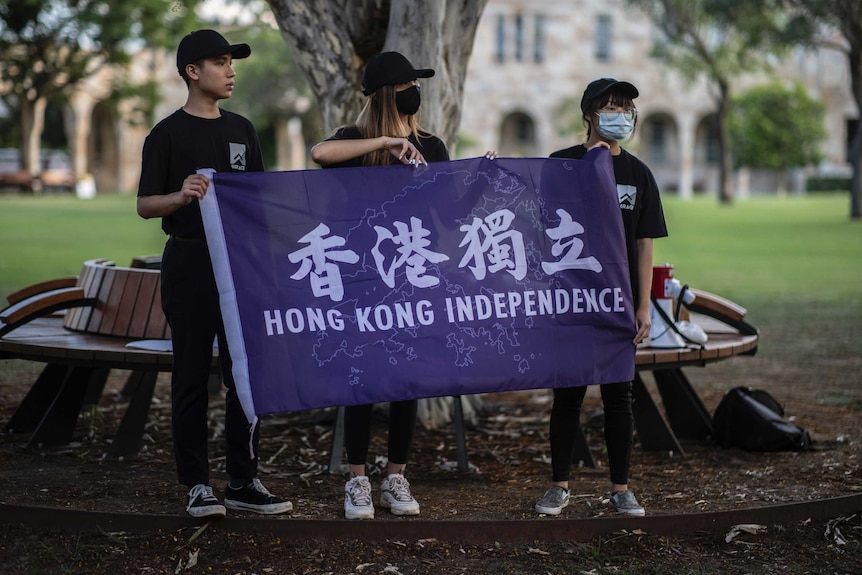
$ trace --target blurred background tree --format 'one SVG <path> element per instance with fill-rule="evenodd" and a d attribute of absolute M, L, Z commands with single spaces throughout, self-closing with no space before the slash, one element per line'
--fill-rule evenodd
<path fill-rule="evenodd" d="M 829 47 L 844 53 L 847 58 L 851 92 L 857 107 L 857 118 L 862 117 L 862 0 L 787 0 L 788 4 L 797 10 L 802 20 L 809 23 L 808 34 L 805 41 L 812 46 Z M 850 144 L 849 159 L 852 169 L 850 192 L 851 201 L 850 210 L 851 219 L 862 220 L 862 122 L 856 120 L 854 133 L 849 134 Z M 836 31 L 841 35 L 836 38 L 830 31 Z"/>
<path fill-rule="evenodd" d="M 786 189 L 784 177 L 788 169 L 816 165 L 823 158 L 819 147 L 827 135 L 824 125 L 824 104 L 808 96 L 803 86 L 797 83 L 791 88 L 787 88 L 777 82 L 752 89 L 732 99 L 729 120 L 729 132 L 735 167 L 765 168 L 777 171 L 779 179 L 778 192 L 783 193 Z"/>
<path fill-rule="evenodd" d="M 33 186 L 38 186 L 40 142 L 45 123 L 44 115 L 49 99 L 60 98 L 76 85 L 95 74 L 104 66 L 128 63 L 131 54 L 146 44 L 153 46 L 175 46 L 179 32 L 195 19 L 194 9 L 200 0 L 118 0 L 110 1 L 48 0 L 6 0 L 0 4 L 0 81 L 6 87 L 0 94 L 3 104 L 12 117 L 18 117 L 20 159 L 21 169 L 31 174 Z"/>
<path fill-rule="evenodd" d="M 303 72 L 297 64 L 290 49 L 275 26 L 260 19 L 236 34 L 253 47 L 253 57 L 242 63 L 238 70 L 242 87 L 231 96 L 230 107 L 249 117 L 258 129 L 265 154 L 265 166 L 281 169 L 295 168 L 300 158 L 291 155 L 300 155 L 303 166 L 307 156 L 304 142 L 318 141 L 324 137 L 319 108 Z"/>
<path fill-rule="evenodd" d="M 733 197 L 732 174 L 732 160 L 727 123 L 734 80 L 743 74 L 767 68 L 769 54 L 783 54 L 799 36 L 796 30 L 801 23 L 794 18 L 789 18 L 780 1 L 766 0 L 628 0 L 646 14 L 663 36 L 654 46 L 652 55 L 675 69 L 691 82 L 702 76 L 715 88 L 715 94 L 719 152 L 721 159 L 719 169 L 719 197 L 722 203 L 730 203 Z"/>

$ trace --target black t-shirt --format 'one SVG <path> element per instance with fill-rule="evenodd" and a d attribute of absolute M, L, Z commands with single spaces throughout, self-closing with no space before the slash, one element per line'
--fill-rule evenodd
<path fill-rule="evenodd" d="M 179 191 L 185 178 L 203 168 L 211 168 L 219 172 L 263 171 L 264 167 L 257 133 L 250 121 L 239 115 L 222 109 L 220 118 L 208 119 L 191 115 L 180 109 L 156 124 L 145 140 L 142 157 L 142 169 L 137 196 L 163 195 Z M 192 238 L 204 238 L 204 233 L 199 203 L 194 201 L 162 218 L 162 228 L 166 234 Z"/>
<path fill-rule="evenodd" d="M 420 131 L 417 139 L 412 133 L 407 138 L 419 151 L 427 162 L 449 161 L 448 151 L 442 140 L 432 134 Z M 338 129 L 334 135 L 327 139 L 327 141 L 336 140 L 361 139 L 365 138 L 356 126 L 346 126 Z M 327 165 L 323 168 L 359 167 L 363 166 L 363 157 L 361 156 L 346 161 Z M 401 163 L 397 158 L 391 155 L 390 164 L 396 164 Z"/>
<path fill-rule="evenodd" d="M 622 148 L 621 153 L 612 157 L 614 173 L 626 238 L 626 244 L 633 294 L 637 303 L 639 294 L 636 239 L 664 237 L 668 235 L 658 187 L 651 170 L 638 158 Z M 588 149 L 581 144 L 551 154 L 552 158 L 582 159 Z"/>

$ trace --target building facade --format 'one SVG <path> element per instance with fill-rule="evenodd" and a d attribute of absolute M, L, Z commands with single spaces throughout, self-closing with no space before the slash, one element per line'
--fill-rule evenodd
<path fill-rule="evenodd" d="M 714 114 L 717 105 L 710 87 L 703 79 L 689 84 L 676 72 L 648 56 L 659 35 L 647 18 L 622 0 L 489 0 L 478 27 L 465 83 L 459 140 L 453 150 L 455 157 L 477 156 L 492 148 L 503 156 L 542 157 L 582 140 L 583 130 L 579 101 L 586 84 L 599 77 L 613 77 L 631 82 L 640 89 L 638 127 L 635 137 L 624 145 L 650 165 L 663 191 L 687 197 L 700 192 L 716 193 L 718 186 L 718 150 Z M 72 97 L 65 114 L 74 174 L 91 176 L 99 190 L 133 191 L 137 188 L 142 144 L 150 127 L 135 110 L 135 101 L 123 101 L 115 109 L 104 101 L 118 78 L 115 70 L 106 70 L 83 84 Z M 845 54 L 830 50 L 798 51 L 774 65 L 772 76 L 766 73 L 741 78 L 733 87 L 734 94 L 774 78 L 802 82 L 810 96 L 825 102 L 828 138 L 822 147 L 825 158 L 821 165 L 789 174 L 789 189 L 804 190 L 804 175 L 849 175 L 847 158 L 848 136 L 859 115 L 849 90 L 849 72 Z M 160 96 L 154 115 L 158 120 L 184 104 L 187 89 L 175 70 L 172 54 L 146 50 L 135 56 L 128 74 L 132 78 L 152 78 L 158 83 Z M 734 174 L 735 195 L 775 191 L 780 177 L 772 171 L 743 171 Z M 296 125 L 278 144 L 280 169 L 304 169 L 306 155 Z"/>
<path fill-rule="evenodd" d="M 631 82 L 639 88 L 637 133 L 625 146 L 651 166 L 662 190 L 687 197 L 697 192 L 717 192 L 719 155 L 714 114 L 717 103 L 709 85 L 703 79 L 688 84 L 678 73 L 648 56 L 659 34 L 646 16 L 628 6 L 626 0 L 489 0 L 478 28 L 464 91 L 458 155 L 465 157 L 496 148 L 502 156 L 542 156 L 582 141 L 583 131 L 579 102 L 586 84 L 599 77 L 612 77 Z M 802 82 L 810 96 L 825 102 L 828 139 L 823 145 L 824 161 L 816 170 L 819 174 L 849 174 L 847 158 L 848 134 L 859 116 L 849 90 L 849 72 L 845 54 L 829 50 L 810 52 L 799 50 L 774 65 L 773 74 L 763 73 L 742 78 L 733 87 L 734 94 L 772 79 Z M 771 171 L 743 171 L 734 175 L 737 195 L 777 189 L 778 175 Z M 789 188 L 805 189 L 801 169 L 790 175 Z"/>

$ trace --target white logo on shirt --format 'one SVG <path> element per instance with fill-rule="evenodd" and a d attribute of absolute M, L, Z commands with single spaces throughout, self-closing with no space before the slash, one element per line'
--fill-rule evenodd
<path fill-rule="evenodd" d="M 637 190 L 635 186 L 622 184 L 617 184 L 617 189 L 620 208 L 626 210 L 634 210 L 636 198 Z"/>
<path fill-rule="evenodd" d="M 229 145 L 230 147 L 230 156 L 231 168 L 238 171 L 246 171 L 246 148 L 245 144 L 231 142 Z"/>

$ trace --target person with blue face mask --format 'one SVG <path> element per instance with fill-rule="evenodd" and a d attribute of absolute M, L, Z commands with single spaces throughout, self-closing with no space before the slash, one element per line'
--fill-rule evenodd
<path fill-rule="evenodd" d="M 581 108 L 586 134 L 585 143 L 551 153 L 552 158 L 581 159 L 591 147 L 602 146 L 610 149 L 625 235 L 637 330 L 631 350 L 633 355 L 637 347 L 650 333 L 650 299 L 653 265 L 653 238 L 668 236 L 658 187 L 651 171 L 642 161 L 621 147 L 620 142 L 633 135 L 637 122 L 637 112 L 633 101 L 640 94 L 633 84 L 610 78 L 601 78 L 588 84 L 581 100 Z M 633 441 L 632 381 L 601 385 L 606 445 L 611 486 L 608 502 L 617 512 L 632 515 L 644 515 L 645 511 L 628 487 L 628 477 Z M 549 431 L 552 465 L 552 482 L 535 507 L 538 514 L 559 515 L 569 502 L 569 478 L 581 409 L 587 386 L 554 388 Z"/>

